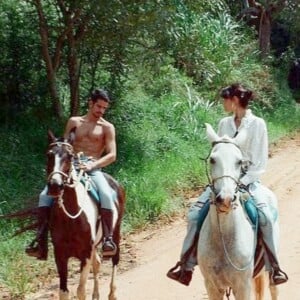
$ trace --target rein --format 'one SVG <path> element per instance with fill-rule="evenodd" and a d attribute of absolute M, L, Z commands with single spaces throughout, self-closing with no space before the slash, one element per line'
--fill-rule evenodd
<path fill-rule="evenodd" d="M 79 217 L 83 210 L 83 209 L 81 206 L 78 212 L 74 215 L 70 214 L 67 210 L 63 202 L 63 193 L 59 196 L 58 201 L 59 207 L 62 208 L 62 209 L 67 216 L 72 219 L 77 219 L 75 218 Z M 77 178 L 74 184 L 67 184 L 67 186 L 73 189 L 75 189 L 75 188 L 80 181 L 81 178 L 84 172 L 82 169 L 81 169 Z M 86 192 L 88 190 L 88 186 L 86 183 L 85 188 Z"/>
<path fill-rule="evenodd" d="M 221 229 L 219 215 L 217 212 L 218 229 L 222 242 L 223 248 L 227 261 L 229 262 L 232 267 L 238 271 L 244 271 L 249 268 L 252 263 L 254 260 L 255 255 L 255 251 L 257 240 L 258 221 L 258 219 L 256 220 L 254 236 L 254 244 L 253 242 L 254 247 L 252 251 L 253 255 L 250 257 L 249 262 L 248 262 L 243 266 L 241 267 L 236 265 L 231 258 L 229 254 L 227 249 L 225 239 L 224 241 L 224 236 Z"/>

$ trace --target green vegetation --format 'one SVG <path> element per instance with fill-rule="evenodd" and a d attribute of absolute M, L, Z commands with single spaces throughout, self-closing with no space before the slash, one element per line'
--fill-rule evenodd
<path fill-rule="evenodd" d="M 137 42 L 126 49 L 126 70 L 118 73 L 114 102 L 106 117 L 116 125 L 118 149 L 118 161 L 105 170 L 119 180 L 126 187 L 127 203 L 123 231 L 128 232 L 156 221 L 163 215 L 172 216 L 183 208 L 187 190 L 199 191 L 207 181 L 202 158 L 206 157 L 210 146 L 205 138 L 204 123 L 209 121 L 216 129 L 218 121 L 224 114 L 217 94 L 221 87 L 236 81 L 244 83 L 257 92 L 257 100 L 252 107 L 256 114 L 264 117 L 268 125 L 271 142 L 300 129 L 300 112 L 287 86 L 287 66 L 278 65 L 278 60 L 271 56 L 267 61 L 260 61 L 255 37 L 252 30 L 235 21 L 220 0 L 201 8 L 201 13 L 191 9 L 186 12 L 178 2 L 177 10 L 171 11 L 169 17 L 175 15 L 163 24 L 166 31 L 147 31 L 141 21 L 135 35 L 147 42 L 147 46 Z M 0 113 L 12 113 L 0 128 L 0 213 L 5 214 L 22 208 L 36 206 L 38 195 L 45 183 L 45 152 L 47 140 L 47 129 L 51 128 L 56 134 L 62 134 L 65 122 L 53 116 L 45 89 L 39 90 L 44 84 L 45 74 L 33 73 L 26 67 L 31 49 L 24 48 L 22 57 L 26 71 L 19 70 L 21 80 L 36 84 L 35 89 L 31 87 L 23 101 L 25 109 L 12 112 L 6 107 Z M 24 255 L 24 249 L 32 237 L 30 233 L 10 239 L 11 235 L 19 228 L 20 222 L 0 219 L 0 287 L 8 287 L 13 299 L 23 299 L 25 294 L 36 289 L 39 281 L 47 281 L 55 272 L 53 260 L 43 263 L 32 260 Z M 98 83 L 114 81 L 109 72 L 111 66 L 106 57 L 104 71 L 100 70 L 93 79 Z M 64 75 L 59 74 L 60 93 L 68 98 Z M 148 5 L 143 13 L 161 23 L 164 16 L 145 14 L 153 9 Z M 83 78 L 82 91 L 90 90 L 90 79 L 87 75 Z M 32 68 L 41 71 L 41 61 L 36 60 Z M 152 29 L 158 30 L 160 23 L 151 22 Z M 85 64 L 86 72 L 92 72 L 92 65 Z M 82 113 L 86 99 L 82 96 Z M 21 15 L 25 12 L 17 10 L 15 16 Z M 169 27 L 173 20 L 176 24 L 175 28 Z M 64 111 L 71 111 L 66 103 Z M 34 32 L 27 22 L 28 30 Z M 22 86 L 22 92 L 26 91 L 26 86 Z M 31 96 L 38 102 L 32 103 Z M 3 57 L 1 64 L 9 64 L 5 62 Z M 37 39 L 32 33 L 35 44 Z"/>

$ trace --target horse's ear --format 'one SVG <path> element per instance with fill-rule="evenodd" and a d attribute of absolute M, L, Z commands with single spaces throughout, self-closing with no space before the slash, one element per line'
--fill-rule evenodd
<path fill-rule="evenodd" d="M 73 127 L 70 131 L 69 133 L 68 142 L 72 145 L 75 139 L 75 137 L 76 127 Z"/>
<path fill-rule="evenodd" d="M 48 143 L 50 144 L 56 141 L 56 138 L 53 133 L 49 128 L 48 131 Z"/>
<path fill-rule="evenodd" d="M 211 125 L 207 123 L 205 123 L 206 129 L 206 133 L 208 138 L 211 143 L 212 143 L 220 139 L 220 138 Z"/>

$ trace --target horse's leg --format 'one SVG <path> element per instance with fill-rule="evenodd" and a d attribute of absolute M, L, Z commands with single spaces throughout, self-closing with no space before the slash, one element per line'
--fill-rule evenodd
<path fill-rule="evenodd" d="M 117 265 L 113 264 L 111 277 L 110 286 L 110 291 L 108 299 L 111 300 L 117 300 L 116 291 L 116 286 L 115 281 L 117 270 Z"/>
<path fill-rule="evenodd" d="M 242 278 L 241 281 L 237 288 L 234 290 L 233 291 L 234 295 L 236 300 L 249 300 L 251 299 L 252 289 L 252 279 L 250 276 L 250 279 L 244 279 L 244 282 Z"/>
<path fill-rule="evenodd" d="M 271 297 L 272 300 L 276 300 L 280 299 L 278 297 L 279 292 L 278 294 L 278 289 L 276 285 L 271 285 L 269 286 Z"/>
<path fill-rule="evenodd" d="M 225 294 L 225 290 L 221 290 L 215 287 L 217 286 L 210 284 L 211 283 L 207 280 L 205 280 L 205 284 L 209 300 L 223 300 L 223 295 Z"/>
<path fill-rule="evenodd" d="M 77 298 L 80 300 L 85 300 L 86 298 L 86 283 L 90 272 L 91 264 L 91 258 L 87 258 L 89 259 L 85 259 L 85 261 L 81 261 L 81 268 L 79 284 L 77 290 Z"/>
<path fill-rule="evenodd" d="M 69 300 L 69 292 L 67 288 L 67 280 L 68 272 L 67 268 L 68 264 L 68 258 L 64 257 L 60 257 L 60 259 L 56 253 L 55 255 L 55 259 L 59 276 L 59 284 L 60 288 L 59 295 L 59 300 Z"/>
<path fill-rule="evenodd" d="M 264 300 L 265 288 L 265 284 L 266 280 L 265 275 L 266 277 L 266 272 L 263 270 L 254 280 L 254 285 L 255 299 L 258 300 Z"/>
<path fill-rule="evenodd" d="M 92 263 L 93 273 L 94 281 L 94 285 L 92 297 L 92 300 L 98 300 L 100 299 L 99 288 L 99 284 L 98 275 L 100 268 L 100 258 L 95 248 L 94 251 Z"/>
<path fill-rule="evenodd" d="M 279 291 L 277 286 L 273 284 L 271 284 L 270 277 L 269 273 L 268 276 L 269 288 L 271 296 L 271 299 L 273 300 L 277 300 L 279 299 L 278 295 L 279 297 Z"/>

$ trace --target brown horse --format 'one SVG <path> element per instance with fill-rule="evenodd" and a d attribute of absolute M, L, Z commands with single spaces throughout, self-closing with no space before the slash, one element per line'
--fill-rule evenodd
<path fill-rule="evenodd" d="M 48 194 L 55 200 L 51 209 L 51 214 L 49 225 L 54 251 L 55 260 L 60 282 L 60 288 L 59 299 L 64 300 L 69 299 L 69 292 L 67 286 L 68 262 L 69 258 L 74 257 L 80 261 L 80 281 L 77 290 L 77 295 L 78 299 L 82 300 L 86 299 L 85 287 L 88 275 L 92 266 L 94 277 L 94 286 L 92 299 L 96 300 L 100 299 L 98 287 L 98 281 L 97 276 L 100 266 L 100 258 L 96 250 L 98 245 L 102 240 L 102 231 L 98 205 L 94 202 L 89 195 L 86 184 L 81 183 L 82 170 L 78 173 L 74 167 L 73 160 L 75 156 L 72 145 L 75 137 L 75 130 L 71 130 L 68 139 L 56 138 L 50 130 L 48 133 L 49 144 L 47 153 L 48 159 L 47 165 L 48 183 Z M 115 203 L 114 233 L 113 238 L 117 246 L 117 252 L 112 258 L 112 272 L 111 276 L 109 300 L 113 300 L 117 299 L 115 293 L 116 288 L 115 284 L 116 268 L 119 262 L 120 254 L 120 230 L 122 217 L 124 212 L 125 198 L 125 192 L 118 182 L 106 173 L 105 176 L 117 196 L 117 200 Z"/>

